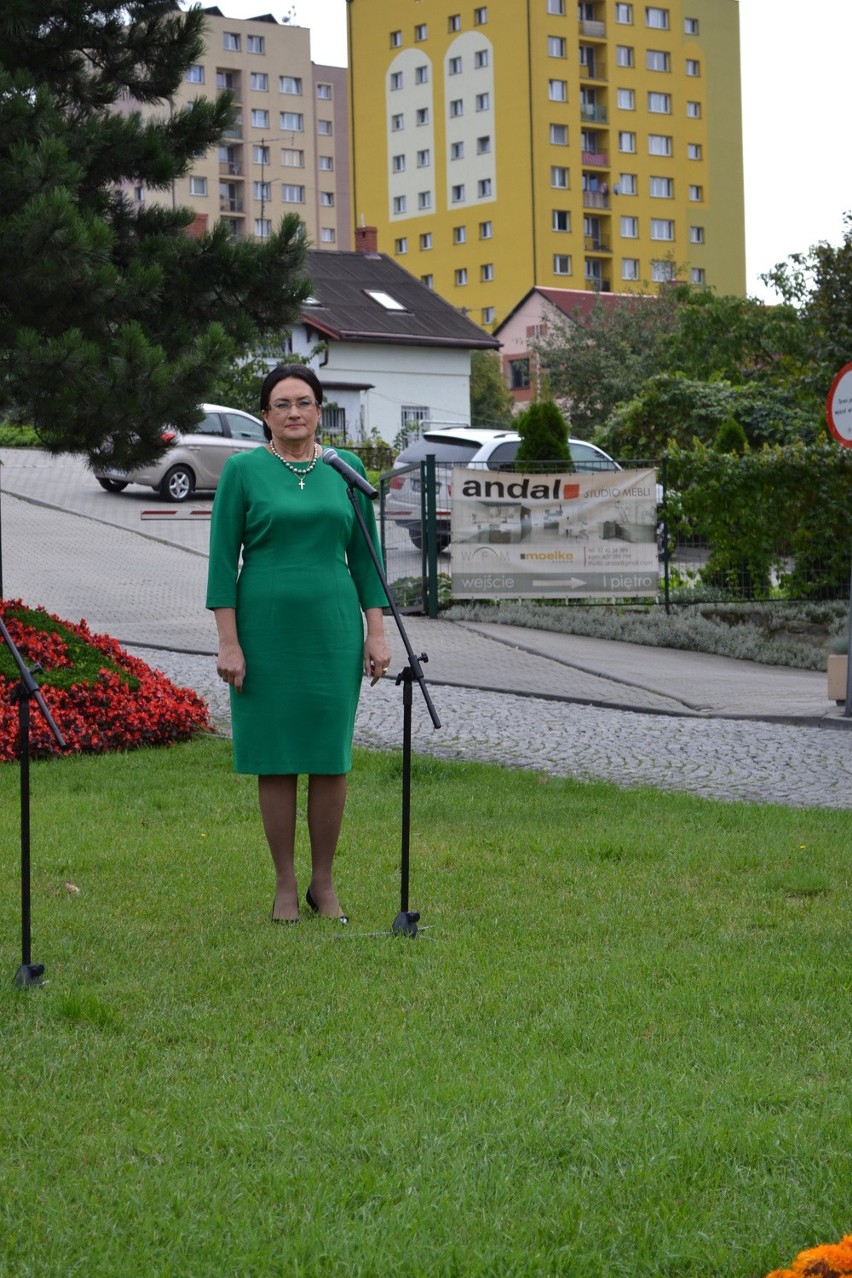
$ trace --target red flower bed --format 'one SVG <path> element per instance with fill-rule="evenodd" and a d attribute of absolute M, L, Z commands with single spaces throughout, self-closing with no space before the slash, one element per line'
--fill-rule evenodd
<path fill-rule="evenodd" d="M 84 620 L 77 625 L 60 620 L 42 609 L 28 610 L 20 600 L 0 600 L 0 611 L 8 631 L 29 668 L 38 663 L 43 669 L 35 675 L 44 699 L 65 741 L 65 748 L 60 750 L 39 708 L 31 702 L 30 753 L 35 758 L 78 753 L 98 753 L 189 740 L 198 730 L 210 730 L 207 706 L 194 691 L 175 686 L 166 677 L 124 651 L 113 638 L 92 633 Z M 18 758 L 18 707 L 11 694 L 20 674 L 5 641 L 0 636 L 0 763 Z"/>

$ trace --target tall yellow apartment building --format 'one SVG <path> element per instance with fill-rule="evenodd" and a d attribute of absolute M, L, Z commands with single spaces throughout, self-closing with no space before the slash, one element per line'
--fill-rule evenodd
<path fill-rule="evenodd" d="M 377 227 L 379 247 L 487 329 L 501 322 L 532 286 L 644 292 L 673 277 L 707 285 L 722 294 L 745 292 L 745 266 L 738 0 L 668 0 L 661 4 L 598 0 L 515 0 L 348 0 L 352 208 L 356 223 Z"/>

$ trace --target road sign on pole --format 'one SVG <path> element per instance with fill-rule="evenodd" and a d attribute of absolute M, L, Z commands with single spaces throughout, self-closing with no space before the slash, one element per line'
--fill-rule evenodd
<path fill-rule="evenodd" d="M 852 447 L 852 363 L 848 363 L 834 376 L 826 401 L 826 416 L 829 429 L 843 447 Z"/>

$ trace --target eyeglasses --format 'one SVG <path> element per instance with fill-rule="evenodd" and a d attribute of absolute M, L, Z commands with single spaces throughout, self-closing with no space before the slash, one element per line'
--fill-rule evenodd
<path fill-rule="evenodd" d="M 314 406 L 319 406 L 313 398 L 303 397 L 293 401 L 286 399 L 278 400 L 271 404 L 271 408 L 278 411 L 287 412 L 294 406 L 300 413 L 304 413 Z"/>

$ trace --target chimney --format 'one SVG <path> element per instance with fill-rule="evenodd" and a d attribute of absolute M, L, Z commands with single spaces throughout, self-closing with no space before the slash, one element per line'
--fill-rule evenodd
<path fill-rule="evenodd" d="M 357 251 L 368 253 L 378 253 L 377 240 L 377 228 L 374 226 L 362 226 L 355 227 L 355 246 Z"/>

